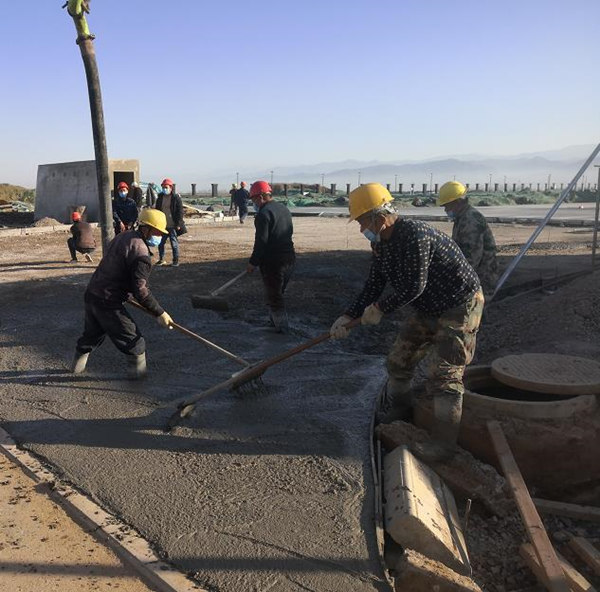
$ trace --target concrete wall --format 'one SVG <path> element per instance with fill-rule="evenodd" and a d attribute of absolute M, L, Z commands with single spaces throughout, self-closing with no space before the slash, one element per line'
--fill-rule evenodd
<path fill-rule="evenodd" d="M 70 223 L 70 213 L 78 206 L 85 206 L 85 219 L 90 222 L 99 222 L 99 203 L 95 161 L 80 161 L 76 162 L 38 165 L 34 219 L 38 220 L 44 217 L 51 217 L 63 223 Z M 139 182 L 139 161 L 131 158 L 126 160 L 109 160 L 109 177 L 111 190 L 114 190 L 115 177 L 119 178 L 119 172 L 133 174 L 133 179 Z"/>

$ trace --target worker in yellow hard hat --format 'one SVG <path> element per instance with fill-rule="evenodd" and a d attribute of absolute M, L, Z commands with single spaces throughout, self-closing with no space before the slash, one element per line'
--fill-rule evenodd
<path fill-rule="evenodd" d="M 414 452 L 427 461 L 445 460 L 455 452 L 461 416 L 464 389 L 462 378 L 465 367 L 471 362 L 475 349 L 476 335 L 482 315 L 484 300 L 478 277 L 453 240 L 422 221 L 400 218 L 393 207 L 391 194 L 380 184 L 370 183 L 353 190 L 349 197 L 350 219 L 359 223 L 361 232 L 371 243 L 373 255 L 371 270 L 361 292 L 340 317 L 333 324 L 330 330 L 332 338 L 342 338 L 348 335 L 347 323 L 360 316 L 362 325 L 377 325 L 388 313 L 410 304 L 414 310 L 401 329 L 387 358 L 388 377 L 383 407 L 378 420 L 385 422 L 409 418 L 412 410 L 411 381 L 418 362 L 429 352 L 429 375 L 426 388 L 434 403 L 434 423 L 431 442 L 414 448 Z M 387 285 L 390 289 L 384 298 L 383 293 Z"/>
<path fill-rule="evenodd" d="M 498 277 L 497 249 L 493 234 L 487 223 L 485 217 L 468 202 L 467 187 L 458 181 L 449 181 L 441 186 L 437 201 L 438 205 L 443 206 L 448 216 L 453 222 L 452 238 L 458 245 L 467 259 L 478 275 L 486 297 L 493 293 Z"/>
<path fill-rule="evenodd" d="M 130 378 L 141 378 L 146 372 L 145 341 L 138 327 L 124 305 L 131 296 L 157 318 L 159 325 L 172 329 L 173 320 L 161 306 L 150 291 L 149 278 L 151 271 L 151 248 L 156 248 L 167 233 L 166 217 L 163 212 L 155 209 L 145 208 L 140 213 L 138 228 L 120 233 L 114 238 L 89 282 L 84 296 L 85 308 L 84 332 L 77 342 L 71 371 L 77 375 L 86 369 L 89 354 L 101 345 L 107 335 L 118 349 L 127 356 Z"/>

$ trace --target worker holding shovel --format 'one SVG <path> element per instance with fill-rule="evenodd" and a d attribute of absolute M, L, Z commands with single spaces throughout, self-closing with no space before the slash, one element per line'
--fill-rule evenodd
<path fill-rule="evenodd" d="M 129 378 L 141 378 L 146 372 L 145 340 L 135 322 L 123 305 L 133 296 L 138 303 L 157 318 L 158 323 L 165 328 L 172 328 L 173 320 L 152 295 L 148 283 L 151 270 L 150 247 L 157 247 L 160 243 L 162 236 L 167 234 L 166 218 L 163 212 L 153 209 L 143 209 L 140 214 L 138 229 L 121 233 L 114 238 L 92 277 L 85 292 L 85 321 L 83 334 L 78 340 L 71 370 L 76 375 L 85 370 L 90 352 L 101 345 L 107 334 L 119 350 L 127 355 Z"/>
<path fill-rule="evenodd" d="M 291 214 L 286 206 L 278 202 L 273 201 L 271 186 L 265 181 L 257 181 L 251 185 L 250 196 L 257 211 L 254 222 L 255 226 L 255 238 L 253 251 L 247 266 L 247 273 L 253 273 L 256 267 L 260 268 L 266 295 L 267 304 L 270 312 L 270 320 L 278 333 L 286 333 L 289 328 L 288 319 L 283 296 L 295 266 L 295 252 L 292 239 L 293 227 Z"/>
<path fill-rule="evenodd" d="M 381 184 L 369 183 L 352 191 L 349 197 L 350 219 L 358 221 L 362 233 L 371 243 L 373 254 L 371 269 L 362 291 L 344 314 L 335 321 L 330 330 L 332 338 L 342 338 L 348 336 L 347 323 L 360 316 L 362 325 L 377 325 L 386 314 L 411 303 L 415 310 L 400 331 L 387 358 L 388 378 L 381 422 L 409 418 L 412 409 L 411 382 L 417 363 L 429 352 L 429 374 L 426 386 L 427 394 L 433 399 L 434 421 L 431 441 L 416 448 L 414 452 L 424 460 L 433 462 L 445 460 L 454 454 L 460 425 L 464 388 L 462 379 L 465 368 L 472 360 L 484 303 L 484 298 L 478 277 L 454 241 L 424 222 L 399 218 L 391 204 L 392 196 Z M 391 288 L 391 294 L 381 297 L 387 283 Z"/>

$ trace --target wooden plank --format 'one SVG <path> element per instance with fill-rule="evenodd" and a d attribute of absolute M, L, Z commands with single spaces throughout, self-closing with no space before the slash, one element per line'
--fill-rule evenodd
<path fill-rule="evenodd" d="M 570 547 L 596 574 L 600 576 L 600 551 L 588 540 L 582 537 L 572 537 L 569 542 Z"/>
<path fill-rule="evenodd" d="M 568 517 L 576 519 L 585 520 L 596 522 L 600 522 L 600 508 L 592 506 L 585 506 L 574 504 L 558 502 L 535 498 L 533 500 L 538 510 L 543 513 Z"/>
<path fill-rule="evenodd" d="M 565 558 L 557 554 L 561 566 L 564 572 L 570 588 L 574 592 L 598 592 L 575 568 L 573 568 Z M 531 544 L 525 543 L 520 546 L 520 554 L 542 585 L 550 589 L 546 575 L 539 562 L 533 547 Z"/>
<path fill-rule="evenodd" d="M 546 586 L 550 592 L 570 592 L 565 575 L 528 491 L 517 464 L 513 456 L 501 426 L 498 421 L 487 421 L 487 427 L 490 434 L 493 446 L 516 503 L 524 525 L 538 561 L 547 581 Z"/>

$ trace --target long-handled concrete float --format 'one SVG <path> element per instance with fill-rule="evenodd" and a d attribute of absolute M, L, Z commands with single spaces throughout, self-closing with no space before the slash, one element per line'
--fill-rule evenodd
<path fill-rule="evenodd" d="M 260 378 L 263 373 L 270 367 L 289 358 L 330 338 L 329 331 L 280 354 L 251 366 L 235 374 L 227 380 L 218 384 L 191 397 L 177 400 L 170 404 L 177 405 L 177 410 L 172 414 L 167 423 L 165 431 L 169 431 L 182 419 L 188 416 L 193 410 L 197 401 L 209 395 L 225 389 L 229 389 L 236 390 L 245 385 Z M 348 329 L 354 328 L 360 324 L 361 319 L 357 317 L 344 326 Z"/>

